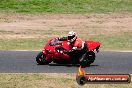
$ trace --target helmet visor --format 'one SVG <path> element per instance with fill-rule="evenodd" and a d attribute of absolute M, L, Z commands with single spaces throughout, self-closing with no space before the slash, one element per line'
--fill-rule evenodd
<path fill-rule="evenodd" d="M 68 40 L 70 40 L 74 38 L 76 36 L 74 35 L 72 36 L 68 36 Z"/>

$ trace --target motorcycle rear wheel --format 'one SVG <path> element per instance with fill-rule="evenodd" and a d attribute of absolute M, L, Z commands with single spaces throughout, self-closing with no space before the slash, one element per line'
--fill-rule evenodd
<path fill-rule="evenodd" d="M 80 65 L 83 67 L 90 66 L 90 64 L 92 64 L 95 60 L 95 53 L 93 52 L 87 52 L 80 60 Z"/>
<path fill-rule="evenodd" d="M 52 61 L 50 60 L 45 60 L 46 56 L 43 52 L 41 52 L 37 55 L 36 60 L 36 62 L 40 65 L 45 65 L 50 63 Z"/>

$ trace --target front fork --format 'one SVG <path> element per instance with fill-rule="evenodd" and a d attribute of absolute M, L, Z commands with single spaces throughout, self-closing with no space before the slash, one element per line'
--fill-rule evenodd
<path fill-rule="evenodd" d="M 44 48 L 42 51 L 44 55 L 45 53 L 46 57 L 45 60 L 48 60 L 49 58 L 49 56 L 45 50 Z"/>

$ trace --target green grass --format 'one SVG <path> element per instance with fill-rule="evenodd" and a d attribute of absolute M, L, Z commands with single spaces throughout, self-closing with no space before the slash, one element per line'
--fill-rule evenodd
<path fill-rule="evenodd" d="M 12 31 L 0 30 L 0 33 L 13 33 L 13 31 Z"/>
<path fill-rule="evenodd" d="M 89 38 L 89 39 L 97 41 L 99 41 L 103 44 L 101 46 L 103 50 L 132 50 L 132 32 L 127 33 L 129 32 L 127 32 L 123 32 L 125 33 L 110 35 L 108 36 L 104 35 L 106 36 L 102 35 L 97 35 L 90 37 Z"/>
<path fill-rule="evenodd" d="M 104 50 L 132 50 L 132 34 L 131 32 L 127 33 L 129 32 L 125 32 L 120 34 L 114 35 L 116 34 L 112 35 L 100 35 L 86 36 L 82 34 L 83 35 L 79 35 L 83 40 L 90 39 L 88 40 L 99 41 L 101 42 L 101 49 Z M 33 39 L 0 39 L 0 50 L 41 50 L 44 46 L 48 39 L 49 38 L 40 39 L 37 38 Z"/>
<path fill-rule="evenodd" d="M 71 78 L 61 77 L 55 76 L 55 77 L 51 75 L 47 75 L 42 73 L 16 73 L 14 74 L 10 73 L 6 74 L 2 73 L 0 75 L 0 88 L 55 88 L 53 87 L 57 88 L 56 85 L 61 86 L 64 86 L 68 84 L 69 83 L 77 82 L 74 80 L 76 79 Z M 60 88 L 62 87 L 58 87 Z"/>
<path fill-rule="evenodd" d="M 42 49 L 44 45 L 45 44 L 47 39 L 0 39 L 0 50 L 35 50 Z"/>
<path fill-rule="evenodd" d="M 44 13 L 42 12 L 47 13 L 98 13 L 115 12 L 132 12 L 132 0 L 0 0 L 0 11 L 12 12 L 25 13 Z"/>

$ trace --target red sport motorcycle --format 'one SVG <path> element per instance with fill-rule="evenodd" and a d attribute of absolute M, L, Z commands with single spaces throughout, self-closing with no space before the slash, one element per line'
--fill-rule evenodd
<path fill-rule="evenodd" d="M 72 48 L 68 41 L 59 41 L 58 38 L 52 38 L 54 39 L 50 39 L 46 44 L 43 50 L 41 50 L 43 51 L 39 53 L 36 58 L 36 62 L 41 65 L 44 64 L 48 64 L 52 62 L 59 64 L 79 64 L 83 66 L 88 66 L 92 63 L 93 63 L 95 59 L 95 55 L 94 51 L 97 50 L 95 51 L 99 52 L 100 42 L 96 42 L 87 40 L 85 42 L 86 48 L 87 46 L 87 50 L 84 55 L 84 52 L 83 55 L 79 56 L 80 53 L 76 54 L 78 53 L 74 53 L 73 52 L 72 57 L 68 54 L 67 53 L 63 53 L 63 51 L 67 50 L 71 50 Z M 76 58 L 73 58 L 74 57 Z"/>

